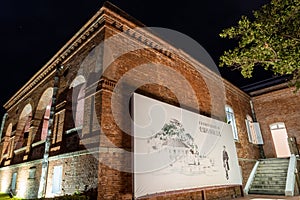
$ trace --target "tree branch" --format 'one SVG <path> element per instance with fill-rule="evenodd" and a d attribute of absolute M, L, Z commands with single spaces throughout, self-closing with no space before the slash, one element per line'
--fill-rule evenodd
<path fill-rule="evenodd" d="M 287 38 L 289 38 L 297 41 L 300 42 L 300 39 L 298 38 L 292 37 L 294 36 L 286 35 L 284 34 L 283 36 Z"/>

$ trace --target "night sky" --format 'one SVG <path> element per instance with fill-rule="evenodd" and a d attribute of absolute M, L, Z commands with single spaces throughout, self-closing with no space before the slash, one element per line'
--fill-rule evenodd
<path fill-rule="evenodd" d="M 104 1 L 98 0 L 31 0 L 27 1 L 15 0 L 3 0 L 0 4 L 0 19 L 1 27 L 0 31 L 1 45 L 1 91 L 0 103 L 1 105 L 0 120 L 5 112 L 2 107 L 33 75 L 51 59 L 54 54 L 102 7 Z M 252 11 L 257 9 L 270 1 L 268 0 L 219 0 L 197 1 L 185 0 L 187 1 L 125 0 L 111 0 L 110 2 L 114 4 L 147 26 L 161 27 L 175 30 L 185 34 L 192 38 L 202 45 L 211 56 L 217 65 L 220 57 L 223 51 L 233 47 L 236 43 L 230 40 L 220 38 L 219 35 L 222 29 L 235 25 L 242 15 L 246 15 L 252 18 Z M 238 71 L 232 71 L 228 69 L 220 68 L 220 71 L 223 77 L 238 86 L 246 85 L 266 78 L 258 71 L 253 75 L 257 78 L 248 79 L 244 79 Z"/>

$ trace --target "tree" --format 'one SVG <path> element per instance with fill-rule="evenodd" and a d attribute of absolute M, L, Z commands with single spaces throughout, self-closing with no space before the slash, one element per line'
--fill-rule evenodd
<path fill-rule="evenodd" d="M 253 70 L 258 67 L 262 67 L 266 70 L 272 70 L 275 75 L 291 75 L 293 78 L 290 83 L 298 89 L 300 88 L 300 0 L 271 0 L 271 2 L 263 6 L 258 10 L 253 12 L 253 18 L 251 21 L 247 16 L 242 16 L 237 25 L 223 30 L 220 34 L 221 38 L 235 39 L 238 41 L 238 45 L 234 48 L 225 52 L 220 58 L 220 67 L 226 66 L 235 68 L 240 70 L 243 77 L 248 78 L 252 77 Z"/>

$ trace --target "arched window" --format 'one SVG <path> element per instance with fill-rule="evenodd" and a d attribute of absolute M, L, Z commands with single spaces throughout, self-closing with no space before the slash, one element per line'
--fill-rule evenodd
<path fill-rule="evenodd" d="M 226 118 L 226 122 L 231 125 L 232 129 L 233 135 L 234 140 L 238 140 L 238 134 L 236 124 L 234 113 L 233 109 L 230 106 L 226 105 L 225 106 Z"/>
<path fill-rule="evenodd" d="M 72 105 L 73 117 L 76 129 L 77 128 L 81 128 L 83 124 L 84 109 L 85 95 L 85 91 L 86 83 L 85 79 L 82 75 L 78 75 L 73 81 L 70 86 L 73 90 L 72 101 Z"/>
<path fill-rule="evenodd" d="M 29 134 L 30 125 L 32 117 L 32 108 L 30 104 L 27 104 L 22 111 L 20 115 L 17 127 L 16 132 L 15 140 L 17 141 L 16 146 L 15 144 L 17 150 L 18 149 L 27 145 Z"/>
<path fill-rule="evenodd" d="M 37 122 L 38 127 L 38 131 L 33 141 L 34 142 L 42 141 L 46 140 L 48 132 L 49 121 L 50 115 L 50 111 L 52 103 L 53 88 L 52 87 L 48 87 L 43 93 L 39 100 L 36 110 L 35 115 L 35 119 Z"/>
<path fill-rule="evenodd" d="M 8 137 L 10 137 L 12 132 L 12 123 L 10 123 L 7 128 L 5 136 L 6 135 Z"/>
<path fill-rule="evenodd" d="M 8 139 L 4 144 L 3 153 L 2 151 L 2 156 L 5 155 L 9 156 L 7 157 L 11 157 L 11 156 L 13 149 L 13 143 L 14 137 L 11 137 L 12 131 L 12 123 L 10 123 L 7 128 L 6 130 L 6 134 L 5 134 Z"/>
<path fill-rule="evenodd" d="M 285 129 L 285 124 L 283 122 L 280 122 L 272 124 L 270 126 L 271 131 L 272 130 L 276 130 Z"/>

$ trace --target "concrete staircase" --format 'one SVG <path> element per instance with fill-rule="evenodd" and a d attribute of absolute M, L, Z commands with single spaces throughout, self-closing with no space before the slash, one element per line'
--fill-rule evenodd
<path fill-rule="evenodd" d="M 274 158 L 270 159 L 264 159 L 259 162 L 253 181 L 251 185 L 248 193 L 251 194 L 264 194 L 281 195 L 285 195 L 285 191 L 287 175 L 289 160 L 288 158 Z"/>

